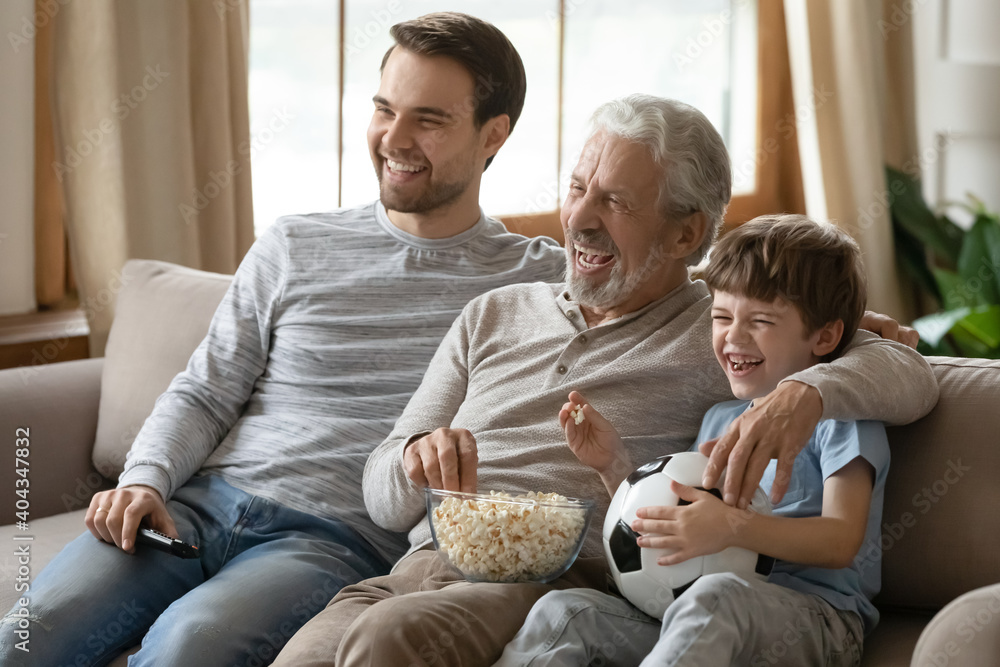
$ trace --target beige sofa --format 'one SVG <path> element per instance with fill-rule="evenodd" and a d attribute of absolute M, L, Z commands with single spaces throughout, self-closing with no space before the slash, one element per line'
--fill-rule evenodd
<path fill-rule="evenodd" d="M 941 401 L 931 414 L 915 424 L 889 429 L 893 459 L 887 487 L 884 523 L 883 590 L 876 602 L 883 613 L 882 623 L 866 643 L 864 665 L 931 667 L 1000 665 L 1000 362 L 939 357 L 930 359 L 941 386 Z M 32 535 L 30 569 L 33 577 L 63 545 L 83 530 L 83 513 L 91 494 L 120 472 L 127 449 L 154 402 L 203 337 L 212 313 L 229 283 L 229 277 L 195 271 L 160 262 L 132 261 L 124 269 L 121 282 L 108 287 L 117 294 L 116 315 L 104 358 L 0 371 L 0 431 L 12 446 L 17 428 L 30 428 L 30 530 L 21 532 L 12 525 L 0 528 L 0 570 L 0 605 L 9 610 L 17 600 L 14 584 L 20 566 L 11 546 L 15 535 Z M 0 467 L 0 490 L 9 503 L 8 521 L 15 521 L 15 486 L 14 451 L 8 451 L 8 465 Z M 886 378 L 886 392 L 892 392 L 892 378 Z"/>

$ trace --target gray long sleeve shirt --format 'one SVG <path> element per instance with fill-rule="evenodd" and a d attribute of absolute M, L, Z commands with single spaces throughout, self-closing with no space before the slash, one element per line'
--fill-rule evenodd
<path fill-rule="evenodd" d="M 499 286 L 525 281 L 559 281 L 564 275 L 565 251 L 552 239 L 530 239 L 507 232 L 501 223 L 483 216 L 472 228 L 454 237 L 432 240 L 411 236 L 392 225 L 379 201 L 359 208 L 279 219 L 251 248 L 214 316 L 207 335 L 188 364 L 159 399 L 131 448 L 119 486 L 142 484 L 155 488 L 166 500 L 197 471 L 216 473 L 238 488 L 312 514 L 339 519 L 356 529 L 391 561 L 404 552 L 405 539 L 374 527 L 365 509 L 361 489 L 362 472 L 368 455 L 387 435 L 418 385 L 429 361 L 454 320 L 472 298 Z"/>
<path fill-rule="evenodd" d="M 703 415 L 714 404 L 734 397 L 711 348 L 711 297 L 703 281 L 686 282 L 659 301 L 610 322 L 588 329 L 578 305 L 570 300 L 563 285 L 536 284 L 507 286 L 474 299 L 462 312 L 435 355 L 422 382 L 388 438 L 372 453 L 364 472 L 365 502 L 375 523 L 393 531 L 409 531 L 411 551 L 430 541 L 422 491 L 404 474 L 403 450 L 411 437 L 442 427 L 469 429 L 478 443 L 478 491 L 549 492 L 597 500 L 598 508 L 581 555 L 601 555 L 601 529 L 609 498 L 597 473 L 579 462 L 568 448 L 556 417 L 571 390 L 579 390 L 619 431 L 636 466 L 662 455 L 687 450 L 696 438 Z M 828 364 L 819 364 L 789 377 L 819 389 L 826 419 L 871 419 L 903 424 L 925 415 L 937 401 L 938 387 L 928 363 L 915 350 L 859 331 L 844 356 Z"/>

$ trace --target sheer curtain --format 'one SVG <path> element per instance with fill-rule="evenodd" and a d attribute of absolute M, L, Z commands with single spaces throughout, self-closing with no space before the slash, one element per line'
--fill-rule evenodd
<path fill-rule="evenodd" d="M 247 92 L 248 42 L 248 0 L 142 0 L 90 0 L 62 5 L 53 20 L 51 86 L 55 157 L 51 167 L 64 196 L 66 229 L 81 302 L 91 327 L 91 356 L 103 354 L 122 266 L 128 258 L 158 259 L 212 271 L 233 272 L 253 240 Z"/>
<path fill-rule="evenodd" d="M 884 170 L 886 163 L 899 167 L 918 155 L 914 111 L 912 28 L 910 17 L 891 0 L 784 0 L 807 212 L 810 216 L 838 224 L 854 236 L 863 251 L 869 282 L 869 308 L 908 322 L 915 313 L 896 265 Z"/>

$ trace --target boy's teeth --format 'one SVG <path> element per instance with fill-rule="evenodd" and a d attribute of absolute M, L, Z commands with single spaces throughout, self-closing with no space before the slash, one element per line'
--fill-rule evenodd
<path fill-rule="evenodd" d="M 729 361 L 733 370 L 738 372 L 759 365 L 764 360 L 758 359 L 753 359 L 749 358 L 738 360 L 730 357 Z"/>

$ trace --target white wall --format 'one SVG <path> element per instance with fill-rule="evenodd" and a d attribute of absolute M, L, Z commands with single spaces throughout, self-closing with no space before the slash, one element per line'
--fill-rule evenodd
<path fill-rule="evenodd" d="M 914 12 L 914 41 L 916 68 L 917 115 L 920 150 L 919 162 L 923 178 L 925 197 L 932 206 L 948 201 L 966 201 L 966 192 L 972 192 L 983 200 L 990 211 L 1000 211 L 1000 58 L 1000 43 L 995 36 L 1000 23 L 1000 5 L 994 0 L 932 0 L 918 5 Z M 971 222 L 971 216 L 956 208 L 950 208 L 948 213 L 960 224 Z"/>
<path fill-rule="evenodd" d="M 0 5 L 0 315 L 27 312 L 36 309 L 34 294 L 33 189 L 34 149 L 34 45 L 35 21 L 33 0 L 1 0 Z M 44 13 L 39 19 L 46 20 Z"/>

